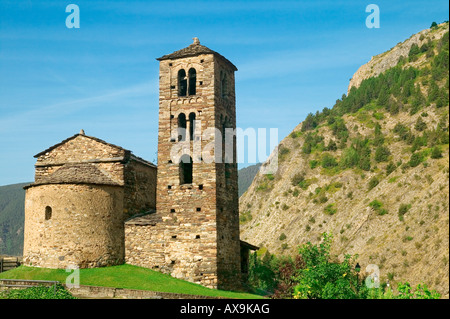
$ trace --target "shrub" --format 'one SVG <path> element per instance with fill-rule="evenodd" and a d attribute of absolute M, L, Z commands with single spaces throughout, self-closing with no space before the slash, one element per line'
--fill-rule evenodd
<path fill-rule="evenodd" d="M 297 186 L 305 180 L 305 174 L 303 173 L 298 173 L 296 174 L 292 177 L 291 182 L 293 186 Z"/>
<path fill-rule="evenodd" d="M 320 161 L 318 160 L 311 160 L 310 162 L 309 160 L 309 165 L 311 169 L 313 169 L 317 167 L 320 163 Z"/>
<path fill-rule="evenodd" d="M 352 168 L 359 164 L 359 156 L 357 151 L 353 147 L 349 147 L 349 148 L 344 149 L 341 156 L 340 163 L 339 163 L 342 168 Z"/>
<path fill-rule="evenodd" d="M 0 292 L 0 299 L 4 298 L 5 299 L 76 299 L 66 290 L 62 284 L 58 284 L 55 286 L 50 286 L 46 287 L 42 286 L 32 287 L 24 289 L 15 289 L 4 292 Z"/>
<path fill-rule="evenodd" d="M 416 120 L 415 127 L 414 125 L 415 130 L 420 131 L 422 131 L 426 129 L 427 128 L 427 124 L 423 121 L 422 117 L 418 117 L 417 122 Z"/>
<path fill-rule="evenodd" d="M 321 166 L 324 168 L 330 168 L 338 166 L 338 164 L 335 158 L 331 155 L 327 153 L 325 153 L 322 158 L 321 162 Z"/>
<path fill-rule="evenodd" d="M 282 241 L 286 239 L 288 237 L 283 233 L 282 233 L 279 238 L 280 241 Z"/>
<path fill-rule="evenodd" d="M 324 213 L 328 215 L 334 215 L 337 211 L 336 207 L 335 209 L 335 204 L 333 203 L 328 205 L 324 208 Z"/>
<path fill-rule="evenodd" d="M 379 210 L 383 205 L 380 201 L 376 200 L 373 201 L 369 203 L 369 207 L 370 207 L 374 210 Z"/>
<path fill-rule="evenodd" d="M 398 215 L 400 220 L 403 220 L 403 216 L 408 212 L 411 207 L 411 204 L 404 204 L 402 203 L 399 207 L 398 211 Z"/>
<path fill-rule="evenodd" d="M 330 256 L 330 252 L 332 236 L 324 233 L 322 243 L 318 245 L 313 245 L 309 242 L 301 247 L 300 246 L 299 252 L 305 264 L 304 268 L 299 270 L 296 277 L 296 285 L 294 289 L 294 298 L 299 299 L 351 299 L 366 298 L 367 290 L 363 282 L 359 280 L 358 275 L 354 267 L 355 256 L 346 255 L 343 262 L 332 262 Z"/>
<path fill-rule="evenodd" d="M 377 186 L 379 183 L 379 179 L 376 176 L 372 177 L 369 181 L 368 186 L 368 190 L 370 190 Z"/>
<path fill-rule="evenodd" d="M 408 163 L 409 166 L 411 167 L 415 167 L 422 163 L 425 158 L 423 153 L 421 152 L 416 152 L 411 155 L 410 160 Z"/>
<path fill-rule="evenodd" d="M 375 200 L 370 203 L 369 202 L 369 207 L 370 207 L 379 215 L 384 215 L 388 213 L 388 211 L 386 209 L 382 208 L 384 204 L 377 200 Z"/>
<path fill-rule="evenodd" d="M 378 146 L 375 152 L 375 161 L 378 162 L 384 162 L 388 161 L 388 158 L 391 153 L 390 152 L 389 148 L 388 148 L 384 146 Z"/>
<path fill-rule="evenodd" d="M 395 171 L 396 167 L 396 165 L 394 163 L 390 162 L 389 163 L 386 167 L 386 174 L 389 175 L 394 171 Z"/>
<path fill-rule="evenodd" d="M 431 154 L 431 158 L 435 159 L 442 158 L 442 152 L 439 146 L 434 146 L 432 149 Z"/>

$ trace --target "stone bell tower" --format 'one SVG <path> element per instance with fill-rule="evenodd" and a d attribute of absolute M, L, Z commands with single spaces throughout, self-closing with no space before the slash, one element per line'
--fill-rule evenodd
<path fill-rule="evenodd" d="M 225 139 L 225 129 L 236 129 L 235 88 L 234 72 L 238 70 L 231 62 L 218 53 L 200 44 L 198 38 L 194 38 L 194 42 L 186 48 L 158 58 L 160 63 L 159 116 L 157 187 L 157 214 L 161 216 L 167 233 L 165 237 L 170 239 L 165 248 L 166 262 L 170 259 L 171 275 L 215 288 L 236 288 L 240 281 L 240 255 L 236 142 L 235 135 Z"/>

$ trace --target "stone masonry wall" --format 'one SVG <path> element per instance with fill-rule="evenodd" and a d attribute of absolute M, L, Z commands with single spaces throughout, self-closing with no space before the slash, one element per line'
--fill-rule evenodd
<path fill-rule="evenodd" d="M 32 186 L 26 190 L 24 244 L 24 264 L 40 267 L 53 268 L 65 268 L 73 263 L 81 268 L 106 266 L 124 263 L 124 237 L 123 212 L 123 188 L 118 186 L 92 185 L 53 184 L 47 185 Z M 46 219 L 47 206 L 51 208 L 51 218 Z"/>
<path fill-rule="evenodd" d="M 156 167 L 152 167 L 132 159 L 124 166 L 124 218 L 131 217 L 132 215 L 141 213 L 156 209 L 156 175 L 157 171 Z"/>
<path fill-rule="evenodd" d="M 81 135 L 77 135 L 76 137 L 65 142 L 46 153 L 39 156 L 36 161 L 35 182 L 38 183 L 43 178 L 47 177 L 64 164 L 69 163 L 75 163 L 86 162 L 96 164 L 104 172 L 108 174 L 111 178 L 119 183 L 123 183 L 123 166 L 119 161 L 125 157 L 126 150 L 99 142 L 89 137 Z"/>
<path fill-rule="evenodd" d="M 212 288 L 229 288 L 238 284 L 240 272 L 237 184 L 237 168 L 236 164 L 226 165 L 227 173 L 223 163 L 216 163 L 215 156 L 219 154 L 214 151 L 214 132 L 207 133 L 207 128 L 217 128 L 222 131 L 225 119 L 230 127 L 235 128 L 234 70 L 212 54 L 200 54 L 173 60 L 161 60 L 160 65 L 160 99 L 158 145 L 157 202 L 157 213 L 163 222 L 152 225 L 127 225 L 127 257 L 130 262 L 140 262 L 142 266 L 159 269 L 175 277 L 199 283 Z M 194 112 L 197 123 L 193 141 L 177 142 L 177 134 L 172 134 L 178 125 L 178 116 L 182 112 L 188 120 L 190 114 Z M 192 67 L 196 69 L 196 94 L 192 96 L 178 97 L 178 70 L 183 68 L 186 72 Z M 179 165 L 175 154 L 181 155 L 184 147 L 193 158 L 193 183 L 180 185 Z M 220 71 L 227 71 L 229 92 L 227 98 L 219 101 L 220 91 Z M 187 122 L 187 132 L 191 123 Z M 133 236 L 134 243 L 128 241 Z"/>

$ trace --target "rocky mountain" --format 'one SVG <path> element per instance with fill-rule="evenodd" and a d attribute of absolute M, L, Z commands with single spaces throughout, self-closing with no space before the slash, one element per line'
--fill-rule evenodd
<path fill-rule="evenodd" d="M 324 231 L 333 234 L 333 257 L 342 260 L 345 254 L 358 254 L 358 261 L 364 270 L 370 263 L 378 266 L 382 282 L 409 282 L 416 285 L 422 282 L 449 298 L 449 127 L 448 117 L 449 107 L 448 22 L 420 32 L 386 52 L 376 56 L 353 75 L 348 94 L 337 100 L 334 106 L 307 116 L 278 146 L 278 168 L 275 174 L 258 173 L 250 187 L 240 198 L 241 238 L 272 253 L 290 255 L 296 254 L 298 246 L 307 242 L 318 244 Z"/>

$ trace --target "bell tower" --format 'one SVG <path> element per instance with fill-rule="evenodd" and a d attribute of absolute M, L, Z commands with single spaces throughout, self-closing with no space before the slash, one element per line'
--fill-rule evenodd
<path fill-rule="evenodd" d="M 193 43 L 185 48 L 159 58 L 160 66 L 158 153 L 157 186 L 157 211 L 166 227 L 164 237 L 169 239 L 165 247 L 166 263 L 170 264 L 170 272 L 173 276 L 214 288 L 225 289 L 235 288 L 240 282 L 240 254 L 236 144 L 235 134 L 225 134 L 236 129 L 235 82 L 234 72 L 238 70 L 231 62 L 218 53 L 200 44 L 199 38 L 194 38 Z"/>

